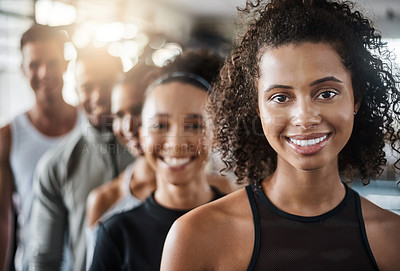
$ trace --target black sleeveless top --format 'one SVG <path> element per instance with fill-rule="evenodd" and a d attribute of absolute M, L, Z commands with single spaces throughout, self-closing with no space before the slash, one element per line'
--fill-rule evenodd
<path fill-rule="evenodd" d="M 164 207 L 155 201 L 153 192 L 151 196 L 146 199 L 144 203 L 128 211 L 115 215 L 103 223 L 99 223 L 99 230 L 92 264 L 90 268 L 91 271 L 108 270 L 113 271 L 118 270 L 159 271 L 164 243 L 169 230 L 173 223 L 181 216 L 190 210 L 177 210 Z M 216 188 L 211 186 L 214 194 L 213 201 L 225 195 Z"/>
<path fill-rule="evenodd" d="M 248 270 L 293 270 L 300 271 L 329 270 L 335 271 L 340 270 L 359 270 L 365 271 L 378 269 L 367 239 L 364 223 L 362 216 L 360 198 L 357 192 L 345 185 L 346 189 L 345 197 L 341 203 L 329 212 L 321 215 L 310 217 L 304 217 L 290 214 L 276 208 L 263 192 L 259 183 L 246 186 L 246 190 L 252 210 L 255 230 L 255 240 L 253 254 Z"/>

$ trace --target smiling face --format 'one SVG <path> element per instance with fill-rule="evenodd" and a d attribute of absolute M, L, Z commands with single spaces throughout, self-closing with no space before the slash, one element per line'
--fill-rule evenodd
<path fill-rule="evenodd" d="M 112 100 L 112 112 L 115 117 L 113 121 L 113 132 L 122 143 L 127 147 L 130 152 L 136 156 L 140 154 L 138 138 L 137 132 L 141 122 L 141 113 L 144 97 L 143 91 L 141 91 L 130 84 L 120 84 L 113 89 Z"/>
<path fill-rule="evenodd" d="M 202 173 L 202 169 L 208 157 L 208 143 L 204 126 L 204 121 L 205 113 L 204 108 L 207 98 L 207 93 L 203 90 L 190 84 L 178 82 L 169 82 L 155 87 L 146 99 L 142 113 L 142 126 L 140 130 L 140 141 L 147 160 L 156 173 L 158 179 L 167 180 L 169 183 L 177 185 L 187 183 L 196 178 Z"/>
<path fill-rule="evenodd" d="M 77 92 L 80 104 L 84 111 L 87 115 L 91 124 L 96 128 L 100 130 L 112 130 L 111 98 L 112 90 L 117 81 L 120 74 L 119 70 L 114 68 L 106 63 L 100 63 L 96 61 L 81 60 L 76 63 L 76 70 Z"/>
<path fill-rule="evenodd" d="M 64 54 L 63 49 L 57 41 L 53 40 L 48 40 L 44 41 L 27 42 L 22 49 L 22 70 L 24 74 L 28 79 L 31 87 L 34 91 L 38 100 L 50 100 L 55 96 L 61 96 L 63 84 L 63 75 L 67 68 L 67 62 L 64 58 Z"/>
<path fill-rule="evenodd" d="M 278 166 L 284 163 L 300 170 L 314 170 L 333 165 L 337 169 L 337 156 L 350 138 L 353 126 L 354 114 L 358 107 L 354 102 L 353 92 L 350 72 L 344 67 L 339 56 L 329 45 L 322 43 L 310 43 L 306 42 L 298 45 L 289 44 L 273 49 L 266 49 L 261 56 L 260 67 L 260 77 L 258 81 L 258 107 L 264 133 L 271 147 L 278 153 Z"/>

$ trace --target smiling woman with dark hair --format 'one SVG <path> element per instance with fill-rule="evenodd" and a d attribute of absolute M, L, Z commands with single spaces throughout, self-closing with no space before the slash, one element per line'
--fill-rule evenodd
<path fill-rule="evenodd" d="M 93 262 L 90 270 L 159 270 L 164 241 L 170 227 L 177 218 L 196 207 L 223 196 L 222 192 L 208 183 L 218 183 L 228 182 L 225 178 L 207 173 L 205 165 L 209 157 L 210 138 L 205 123 L 205 107 L 211 88 L 211 82 L 217 74 L 222 62 L 218 57 L 206 51 L 188 51 L 181 55 L 161 69 L 159 76 L 147 89 L 142 111 L 142 122 L 139 132 L 139 141 L 147 163 L 154 172 L 156 181 L 156 190 L 140 206 L 124 213 L 115 216 L 103 223 L 99 223 L 99 232 L 93 258 Z"/>
<path fill-rule="evenodd" d="M 168 234 L 162 260 L 161 270 L 376 270 L 399 270 L 400 237 L 398 233 L 400 217 L 371 203 L 341 181 L 341 175 L 351 179 L 357 174 L 366 183 L 380 173 L 386 162 L 383 147 L 387 139 L 395 151 L 399 152 L 400 132 L 394 127 L 400 120 L 400 106 L 399 77 L 392 72 L 389 52 L 371 22 L 358 11 L 354 11 L 351 3 L 320 0 L 274 0 L 249 2 L 242 11 L 251 18 L 246 34 L 221 71 L 221 77 L 211 97 L 210 109 L 214 124 L 217 144 L 229 169 L 233 168 L 239 181 L 248 183 L 247 187 L 217 201 L 198 208 L 177 220 Z"/>

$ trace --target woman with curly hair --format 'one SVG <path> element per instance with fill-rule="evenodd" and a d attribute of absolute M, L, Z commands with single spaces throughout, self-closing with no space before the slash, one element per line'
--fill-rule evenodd
<path fill-rule="evenodd" d="M 268 2 L 248 2 L 242 11 L 252 19 L 242 40 L 222 69 L 220 79 L 211 98 L 210 109 L 217 141 L 227 167 L 233 169 L 239 181 L 248 183 L 247 187 L 216 201 L 198 208 L 177 220 L 171 228 L 164 247 L 161 270 L 374 270 L 399 270 L 400 266 L 400 216 L 380 208 L 359 195 L 342 181 L 341 177 L 348 178 L 359 177 L 366 183 L 380 173 L 386 162 L 383 149 L 386 142 L 399 154 L 400 132 L 394 128 L 400 122 L 400 105 L 399 78 L 393 73 L 389 53 L 372 23 L 349 3 L 324 0 L 272 0 Z"/>

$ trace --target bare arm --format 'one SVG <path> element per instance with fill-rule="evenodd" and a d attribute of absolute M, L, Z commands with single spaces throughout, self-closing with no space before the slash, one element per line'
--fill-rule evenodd
<path fill-rule="evenodd" d="M 161 271 L 167 271 L 172 270 L 176 271 L 193 270 L 213 270 L 206 264 L 210 262 L 210 257 L 207 257 L 207 249 L 203 242 L 207 243 L 207 238 L 195 238 L 200 235 L 195 228 L 193 230 L 194 225 L 185 216 L 175 221 L 167 236 L 164 246 L 161 264 Z"/>
<path fill-rule="evenodd" d="M 93 227 L 97 224 L 99 219 L 124 195 L 120 188 L 122 179 L 123 172 L 119 177 L 111 182 L 106 183 L 95 189 L 91 191 L 88 197 L 86 207 L 86 215 L 89 227 Z"/>
<path fill-rule="evenodd" d="M 169 232 L 165 243 L 162 257 L 161 266 L 161 271 L 198 270 L 212 270 L 217 271 L 228 270 L 233 271 L 246 270 L 249 266 L 252 255 L 254 242 L 254 225 L 250 205 L 246 200 L 246 193 L 243 188 L 216 201 L 204 205 L 193 210 L 181 217 L 174 223 Z"/>
<path fill-rule="evenodd" d="M 400 237 L 399 233 L 400 225 L 400 216 L 387 210 L 385 210 L 373 204 L 366 199 L 362 198 L 362 209 L 368 241 L 375 259 L 380 270 L 384 271 L 399 270 L 400 264 Z"/>
<path fill-rule="evenodd" d="M 10 126 L 8 125 L 0 129 L 0 241 L 0 270 L 5 270 L 9 260 L 9 255 L 12 242 L 13 228 L 12 196 L 13 190 L 13 178 L 9 161 L 11 141 L 11 135 Z"/>

